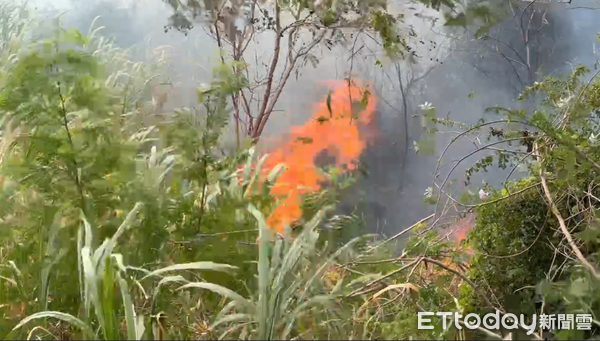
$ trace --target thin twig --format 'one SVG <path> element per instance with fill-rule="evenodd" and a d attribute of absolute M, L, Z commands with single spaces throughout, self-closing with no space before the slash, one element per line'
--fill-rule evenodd
<path fill-rule="evenodd" d="M 448 173 L 441 185 L 439 185 L 439 189 L 443 189 L 454 171 L 459 165 L 463 161 L 473 155 L 491 146 L 512 141 L 527 139 L 529 137 L 516 137 L 514 138 L 510 138 L 490 143 L 479 148 L 469 153 L 464 156 L 459 160 L 455 164 Z M 438 195 L 437 201 L 440 202 L 441 198 L 442 191 L 440 191 Z M 437 171 L 440 169 L 436 169 L 436 178 L 437 176 Z M 437 212 L 437 205 L 435 209 Z M 437 184 L 434 185 L 438 186 Z"/>
<path fill-rule="evenodd" d="M 464 207 L 469 208 L 468 212 L 472 211 L 473 209 L 497 203 L 512 197 L 513 196 L 524 192 L 532 188 L 536 187 L 540 185 L 539 181 L 538 183 L 532 184 L 512 193 L 510 193 L 505 196 L 492 200 L 477 204 L 464 204 L 459 201 L 446 192 L 436 184 L 436 185 L 440 191 L 444 191 L 442 192 L 455 203 L 460 206 Z"/>
<path fill-rule="evenodd" d="M 280 82 L 273 92 L 271 100 L 268 106 L 259 111 L 259 115 L 253 136 L 256 139 L 260 137 L 269 118 L 281 94 L 286 83 L 295 67 L 298 60 L 310 52 L 317 44 L 321 42 L 327 32 L 322 29 L 322 33 L 316 38 L 305 48 L 299 51 L 281 77 Z M 269 82 L 272 83 L 272 77 Z M 269 87 L 269 96 L 271 91 Z"/>
<path fill-rule="evenodd" d="M 172 243 L 177 244 L 188 244 L 200 241 L 205 238 L 228 235 L 247 233 L 256 232 L 259 230 L 257 229 L 247 229 L 245 230 L 240 230 L 236 231 L 224 232 L 205 234 L 198 234 L 197 237 L 191 240 L 171 241 Z"/>
<path fill-rule="evenodd" d="M 497 309 L 506 314 L 506 311 L 502 307 L 498 308 L 495 307 L 486 295 L 479 291 L 478 287 L 468 277 L 456 270 L 451 268 L 440 262 L 436 260 L 429 258 L 422 258 L 421 260 L 424 262 L 428 262 L 436 265 L 448 271 L 453 273 L 458 276 L 470 285 L 482 298 L 491 308 Z"/>
<path fill-rule="evenodd" d="M 429 220 L 434 217 L 434 213 L 420 220 L 407 228 L 393 236 L 387 239 L 381 243 L 375 246 L 370 250 L 371 252 L 375 250 L 383 245 L 400 237 L 406 233 L 410 231 L 421 224 Z"/>
<path fill-rule="evenodd" d="M 378 279 L 372 281 L 368 283 L 362 287 L 353 291 L 352 293 L 347 296 L 349 297 L 355 297 L 370 291 L 372 290 L 369 290 L 365 291 L 364 289 L 372 287 L 376 284 L 381 282 L 393 276 L 418 263 L 423 259 L 419 257 L 415 259 L 411 262 L 400 268 L 391 272 L 384 276 Z"/>
<path fill-rule="evenodd" d="M 65 104 L 65 100 L 61 92 L 61 85 L 59 81 L 57 84 L 58 93 L 61 103 L 61 111 L 63 122 L 63 126 L 67 134 L 68 141 L 74 155 L 71 159 L 74 168 L 73 173 L 74 178 L 80 201 L 81 208 L 85 215 L 86 211 L 85 198 L 83 190 L 83 185 L 80 178 L 79 173 L 79 168 L 75 155 L 76 150 L 68 124 L 67 113 Z"/>

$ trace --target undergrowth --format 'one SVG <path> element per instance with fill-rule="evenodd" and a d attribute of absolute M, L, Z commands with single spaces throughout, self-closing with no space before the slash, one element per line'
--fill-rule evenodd
<path fill-rule="evenodd" d="M 563 338 L 594 338 L 597 332 L 598 292 L 597 260 L 598 230 L 598 132 L 597 119 L 599 84 L 582 82 L 583 67 L 566 79 L 550 78 L 527 90 L 546 96 L 544 104 L 534 114 L 495 108 L 508 121 L 522 121 L 537 129 L 529 152 L 529 178 L 494 191 L 479 204 L 462 204 L 477 215 L 475 226 L 465 242 L 458 244 L 446 237 L 429 218 L 406 229 L 411 233 L 399 254 L 396 242 L 404 233 L 381 241 L 379 236 L 338 233 L 361 225 L 360 218 L 335 214 L 337 199 L 354 174 L 343 177 L 334 169 L 329 174 L 330 186 L 305 198 L 303 220 L 280 235 L 272 232 L 265 219 L 280 201 L 269 193 L 286 165 L 263 171 L 266 156 L 258 156 L 250 145 L 231 154 L 220 149 L 220 140 L 232 114 L 228 99 L 249 81 L 224 63 L 214 67 L 212 84 L 198 90 L 196 106 L 164 114 L 149 104 L 148 89 L 160 75 L 161 64 L 150 65 L 129 60 L 128 53 L 102 38 L 97 29 L 86 36 L 75 30 L 56 29 L 31 41 L 27 37 L 36 29 L 23 20 L 14 26 L 4 25 L 0 55 L 0 335 L 5 338 L 138 340 L 143 339 L 463 339 L 482 336 L 453 327 L 444 330 L 439 320 L 430 331 L 417 329 L 417 311 L 560 313 L 592 313 L 594 328 L 587 332 L 561 333 Z M 490 331 L 481 335 L 505 339 L 512 337 L 505 331 Z M 502 136 L 509 141 L 523 132 L 505 130 Z M 521 163 L 502 154 L 503 165 Z M 439 124 L 429 107 L 425 118 Z M 465 129 L 481 131 L 487 123 Z"/>

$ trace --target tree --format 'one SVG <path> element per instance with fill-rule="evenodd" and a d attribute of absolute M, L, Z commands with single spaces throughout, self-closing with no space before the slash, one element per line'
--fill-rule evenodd
<path fill-rule="evenodd" d="M 295 72 L 297 76 L 300 67 L 309 62 L 315 65 L 318 61 L 311 51 L 322 42 L 329 49 L 338 44 L 347 44 L 357 40 L 350 38 L 360 32 L 367 31 L 377 33 L 384 49 L 389 56 L 403 55 L 407 46 L 404 33 L 397 30 L 397 25 L 403 20 L 401 15 L 396 16 L 386 12 L 386 0 L 352 1 L 348 0 L 336 1 L 278 0 L 273 3 L 257 0 L 245 1 L 219 1 L 209 2 L 166 0 L 175 9 L 167 28 L 174 28 L 186 32 L 193 27 L 193 23 L 199 21 L 206 26 L 222 51 L 220 57 L 223 64 L 227 60 L 233 61 L 232 67 L 235 73 L 243 75 L 249 79 L 253 67 L 259 69 L 259 65 L 250 66 L 247 52 L 251 43 L 268 38 L 273 44 L 273 55 L 263 75 L 231 97 L 234 113 L 238 143 L 242 133 L 255 140 L 260 137 L 288 80 Z"/>
<path fill-rule="evenodd" d="M 464 47 L 468 52 L 467 60 L 479 71 L 493 80 L 505 83 L 507 88 L 516 96 L 527 87 L 531 85 L 543 75 L 553 71 L 564 64 L 567 53 L 568 43 L 563 34 L 566 28 L 561 23 L 561 18 L 564 14 L 557 11 L 552 11 L 552 6 L 545 1 L 511 1 L 499 2 L 494 8 L 497 16 L 493 19 L 497 24 L 483 30 L 467 29 Z"/>

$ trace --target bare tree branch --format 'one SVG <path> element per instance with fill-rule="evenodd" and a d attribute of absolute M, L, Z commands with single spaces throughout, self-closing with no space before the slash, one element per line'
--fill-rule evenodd
<path fill-rule="evenodd" d="M 264 114 L 269 103 L 269 96 L 270 98 L 274 74 L 279 60 L 279 56 L 281 47 L 281 40 L 282 36 L 281 29 L 281 6 L 277 0 L 275 2 L 275 32 L 276 36 L 273 57 L 268 72 L 267 79 L 268 79 L 260 110 L 259 111 L 256 129 L 263 130 L 260 128 L 264 125 L 262 121 L 268 119 Z M 254 138 L 258 138 L 259 134 L 254 133 L 253 136 Z"/>
<path fill-rule="evenodd" d="M 326 33 L 326 31 L 322 30 L 318 37 L 311 42 L 307 47 L 298 52 L 286 70 L 285 70 L 280 82 L 272 94 L 272 98 L 267 107 L 263 109 L 262 108 L 259 114 L 259 118 L 253 136 L 256 139 L 261 135 L 268 120 L 282 92 L 285 85 L 296 65 L 298 59 L 306 55 L 315 46 L 322 40 Z M 272 80 L 268 83 L 272 85 Z M 264 97 L 268 97 L 266 93 Z M 269 94 L 270 92 L 270 86 L 269 88 Z"/>

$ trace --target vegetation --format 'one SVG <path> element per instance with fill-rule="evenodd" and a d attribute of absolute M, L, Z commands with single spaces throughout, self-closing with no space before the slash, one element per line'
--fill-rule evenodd
<path fill-rule="evenodd" d="M 298 77 L 306 65 L 318 66 L 319 58 L 315 51 L 318 46 L 324 46 L 330 51 L 340 45 L 350 49 L 353 57 L 357 51 L 357 41 L 364 35 L 376 40 L 383 52 L 382 56 L 395 61 L 415 59 L 412 37 L 417 37 L 414 29 L 406 23 L 404 12 L 394 13 L 386 0 L 324 0 L 290 0 L 269 2 L 264 0 L 232 1 L 163 0 L 173 11 L 165 30 L 176 29 L 187 34 L 197 23 L 207 28 L 218 45 L 221 62 L 230 66 L 233 73 L 247 76 L 256 73 L 258 80 L 241 88 L 231 96 L 237 143 L 246 138 L 256 141 L 262 134 L 290 77 Z M 460 6 L 453 0 L 418 0 L 427 7 L 446 13 L 446 25 L 457 26 L 472 25 L 484 30 L 499 21 L 489 8 L 480 4 Z M 266 40 L 273 45 L 272 54 L 263 69 L 251 51 L 261 42 Z M 352 65 L 343 78 L 350 82 L 353 77 Z"/>
<path fill-rule="evenodd" d="M 36 28 L 11 16 L 0 49 L 0 321 L 0 336 L 5 338 L 138 340 L 143 339 L 421 339 L 521 338 L 521 331 L 469 331 L 453 327 L 444 330 L 439 320 L 431 330 L 418 330 L 416 311 L 435 311 L 523 313 L 590 313 L 593 317 L 592 330 L 554 331 L 559 339 L 597 339 L 600 312 L 598 264 L 600 181 L 600 83 L 595 74 L 584 82 L 585 68 L 579 67 L 566 78 L 550 77 L 527 88 L 521 97 L 545 98 L 533 111 L 491 108 L 500 117 L 471 126 L 436 117 L 434 106 L 423 106 L 426 131 L 434 135 L 440 125 L 453 125 L 463 130 L 453 140 L 484 132 L 489 138 L 473 152 L 494 150 L 468 169 L 468 175 L 489 168 L 495 161 L 499 167 L 525 168 L 526 176 L 494 190 L 482 201 L 475 202 L 469 194 L 458 200 L 444 190 L 451 174 L 427 194 L 438 207 L 435 214 L 385 240 L 373 235 L 349 236 L 338 232 L 360 223 L 354 216 L 335 215 L 335 203 L 354 174 L 339 176 L 339 170 L 330 170 L 328 188 L 305 197 L 303 220 L 277 235 L 265 220 L 280 201 L 269 193 L 285 166 L 262 170 L 267 156 L 257 156 L 251 144 L 230 154 L 220 151 L 220 138 L 248 83 L 234 57 L 232 64 L 225 60 L 214 68 L 212 84 L 198 90 L 198 106 L 161 115 L 143 102 L 151 67 L 125 59 L 127 54 L 92 31 L 87 37 L 74 30 L 56 29 L 32 42 L 24 38 Z M 476 224 L 463 243 L 451 242 L 441 227 L 446 209 L 440 205 L 449 200 L 460 214 L 476 213 Z M 395 241 L 411 232 L 399 255 Z M 548 331 L 539 330 L 530 338 L 543 339 Z"/>

